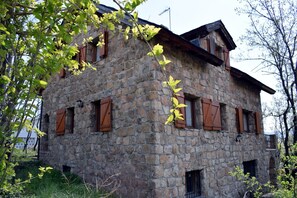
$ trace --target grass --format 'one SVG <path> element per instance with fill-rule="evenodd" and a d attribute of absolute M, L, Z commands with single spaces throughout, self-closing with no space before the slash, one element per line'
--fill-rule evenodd
<path fill-rule="evenodd" d="M 39 167 L 41 166 L 45 167 L 45 165 L 38 161 L 26 160 L 19 162 L 18 168 L 16 166 L 17 178 L 26 179 L 28 178 L 28 174 L 29 172 L 34 176 L 30 183 L 26 184 L 24 193 L 21 197 L 34 198 L 61 198 L 59 197 L 68 198 L 90 198 L 107 197 L 107 195 L 101 191 L 94 188 L 86 184 L 77 176 L 73 174 L 69 173 L 63 173 L 59 171 L 54 169 L 49 172 L 45 173 L 41 180 L 37 176 L 39 172 Z"/>

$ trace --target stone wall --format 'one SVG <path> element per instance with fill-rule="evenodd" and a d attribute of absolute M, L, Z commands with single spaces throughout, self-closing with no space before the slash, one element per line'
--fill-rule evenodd
<path fill-rule="evenodd" d="M 43 126 L 48 126 L 48 137 L 41 140 L 41 147 L 40 158 L 46 162 L 61 170 L 66 166 L 71 168 L 71 172 L 78 174 L 88 182 L 99 185 L 109 177 L 116 182 L 117 194 L 123 197 L 185 197 L 185 172 L 193 170 L 202 170 L 202 194 L 206 197 L 239 197 L 238 191 L 242 191 L 242 185 L 228 174 L 237 165 L 242 166 L 242 161 L 257 160 L 258 174 L 261 181 L 268 181 L 268 166 L 270 154 L 265 150 L 265 142 L 263 134 L 247 133 L 242 134 L 241 142 L 235 142 L 237 136 L 235 107 L 241 106 L 252 111 L 261 111 L 259 89 L 233 79 L 224 67 L 215 67 L 189 55 L 169 45 L 165 49 L 169 58 L 172 62 L 168 69 L 175 78 L 182 80 L 182 86 L 185 93 L 196 97 L 197 103 L 197 118 L 199 126 L 195 129 L 178 129 L 171 125 L 164 125 L 171 105 L 169 92 L 167 88 L 162 87 L 163 75 L 160 69 L 154 61 L 146 55 L 148 49 L 144 42 L 136 40 L 130 40 L 125 42 L 121 36 L 110 34 L 108 55 L 106 59 L 94 63 L 96 70 L 88 69 L 82 74 L 78 76 L 68 75 L 64 79 L 54 76 L 43 94 L 44 102 L 43 116 L 49 115 L 49 124 L 44 123 Z M 202 111 L 199 105 L 202 98 L 212 99 L 220 102 L 224 107 L 223 131 L 203 131 Z M 109 96 L 112 98 L 112 131 L 103 133 L 95 130 L 94 123 L 94 102 Z M 55 134 L 56 114 L 57 109 L 74 107 L 74 132 L 59 136 Z M 77 100 L 81 100 L 85 105 L 81 108 L 77 107 Z M 90 35 L 97 35 L 98 31 L 90 30 Z M 77 38 L 78 43 L 82 41 L 82 36 Z"/>

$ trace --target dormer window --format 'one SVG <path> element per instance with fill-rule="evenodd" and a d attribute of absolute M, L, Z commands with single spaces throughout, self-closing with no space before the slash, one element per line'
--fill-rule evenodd
<path fill-rule="evenodd" d="M 190 42 L 198 47 L 200 47 L 200 42 L 199 38 L 194 38 L 196 39 L 192 39 Z"/>

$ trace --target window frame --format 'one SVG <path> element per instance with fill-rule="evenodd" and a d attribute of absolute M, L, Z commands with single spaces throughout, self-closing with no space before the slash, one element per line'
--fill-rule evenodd
<path fill-rule="evenodd" d="M 202 170 L 193 170 L 191 171 L 187 171 L 185 174 L 185 190 L 186 192 L 185 197 L 187 198 L 194 197 L 198 197 L 202 195 Z"/>
<path fill-rule="evenodd" d="M 188 107 L 189 106 L 185 107 L 185 114 L 184 118 L 185 120 L 185 124 L 187 128 L 195 128 L 197 127 L 196 120 L 196 114 L 195 99 L 187 97 L 186 95 L 185 97 L 185 105 L 187 105 L 187 100 L 190 103 L 191 107 L 190 106 L 190 111 L 188 111 L 192 114 L 190 115 L 191 119 L 191 125 L 188 125 L 187 112 Z"/>
<path fill-rule="evenodd" d="M 243 113 L 242 117 L 243 121 L 242 119 L 243 125 L 243 132 L 251 133 L 249 132 L 251 132 L 250 127 L 251 129 L 250 124 L 250 112 L 244 109 L 243 108 L 242 115 Z"/>
<path fill-rule="evenodd" d="M 251 178 L 252 177 L 256 177 L 256 178 L 258 177 L 257 170 L 257 160 L 252 160 L 248 161 L 243 161 L 242 165 L 243 167 L 244 174 L 250 173 L 249 177 Z"/>

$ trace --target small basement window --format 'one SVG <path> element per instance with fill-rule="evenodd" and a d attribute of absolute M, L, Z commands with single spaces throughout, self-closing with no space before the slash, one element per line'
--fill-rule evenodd
<path fill-rule="evenodd" d="M 247 161 L 243 162 L 243 164 L 244 174 L 250 173 L 249 174 L 249 176 L 252 177 L 257 177 L 257 161 L 255 160 L 250 160 L 252 161 Z"/>
<path fill-rule="evenodd" d="M 62 168 L 63 173 L 70 173 L 71 171 L 71 167 L 66 165 L 63 165 Z"/>
<path fill-rule="evenodd" d="M 201 180 L 201 178 L 202 170 L 194 170 L 192 171 L 186 172 L 185 178 L 186 182 L 186 193 L 185 197 L 188 198 L 190 198 L 200 196 L 202 195 Z"/>

